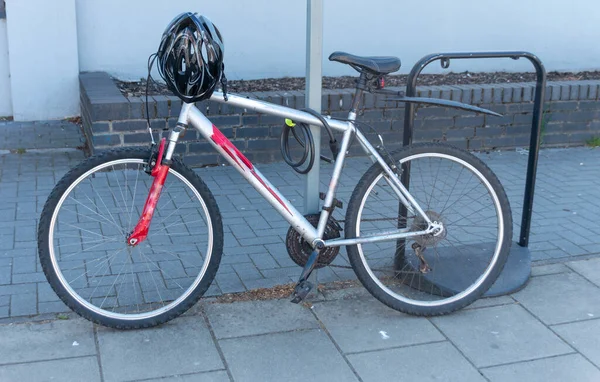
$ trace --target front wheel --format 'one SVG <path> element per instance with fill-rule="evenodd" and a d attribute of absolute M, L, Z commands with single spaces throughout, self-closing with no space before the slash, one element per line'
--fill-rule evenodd
<path fill-rule="evenodd" d="M 190 308 L 208 289 L 218 269 L 223 247 L 223 231 L 220 213 L 214 198 L 205 184 L 195 172 L 176 159 L 172 163 L 151 223 L 147 239 L 136 246 L 128 245 L 126 239 L 132 231 L 141 215 L 153 178 L 144 171 L 150 153 L 148 149 L 117 149 L 89 158 L 66 174 L 54 188 L 43 209 L 38 230 L 38 248 L 41 265 L 51 286 L 64 303 L 81 316 L 97 323 L 113 328 L 128 329 L 154 326 L 175 318 Z"/>
<path fill-rule="evenodd" d="M 433 234 L 398 240 L 352 245 L 347 247 L 350 262 L 358 278 L 373 296 L 392 308 L 413 315 L 441 315 L 460 309 L 473 302 L 489 289 L 502 270 L 508 256 L 512 232 L 512 217 L 508 199 L 500 182 L 490 169 L 476 156 L 452 146 L 431 143 L 410 146 L 391 154 L 398 168 L 410 169 L 408 189 L 430 221 L 440 223 L 444 229 Z M 363 176 L 354 191 L 348 206 L 345 225 L 347 238 L 371 235 L 401 229 L 410 232 L 427 230 L 428 225 L 425 219 L 417 213 L 409 213 L 400 202 L 381 166 L 375 163 Z"/>

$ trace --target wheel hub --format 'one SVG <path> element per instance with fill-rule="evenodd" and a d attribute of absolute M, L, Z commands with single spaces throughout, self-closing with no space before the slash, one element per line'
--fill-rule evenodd
<path fill-rule="evenodd" d="M 447 235 L 447 231 L 444 222 L 444 220 L 440 214 L 436 212 L 428 210 L 429 211 L 425 211 L 425 215 L 429 218 L 429 220 L 436 223 L 439 228 L 430 234 L 424 235 L 414 238 L 415 242 L 422 247 L 431 247 L 436 245 L 440 242 L 445 239 Z M 419 231 L 428 229 L 428 224 L 423 217 L 417 216 L 414 220 L 411 226 L 411 231 Z"/>

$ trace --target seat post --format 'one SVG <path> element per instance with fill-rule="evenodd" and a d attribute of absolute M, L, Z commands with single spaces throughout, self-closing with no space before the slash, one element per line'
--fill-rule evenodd
<path fill-rule="evenodd" d="M 355 120 L 359 109 L 363 93 L 367 88 L 367 75 L 364 71 L 360 71 L 360 76 L 358 80 L 355 93 L 353 98 L 352 103 L 351 109 L 348 115 L 348 120 Z"/>

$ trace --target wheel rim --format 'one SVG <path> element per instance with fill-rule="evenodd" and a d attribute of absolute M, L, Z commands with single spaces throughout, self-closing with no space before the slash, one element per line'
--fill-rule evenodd
<path fill-rule="evenodd" d="M 401 164 L 409 162 L 411 169 L 410 192 L 417 200 L 431 220 L 441 219 L 445 226 L 445 236 L 437 241 L 431 238 L 415 238 L 404 243 L 404 267 L 389 272 L 383 264 L 390 259 L 369 261 L 365 248 L 371 244 L 357 244 L 359 256 L 369 276 L 388 296 L 408 304 L 426 307 L 432 307 L 449 304 L 462 299 L 480 287 L 492 271 L 498 260 L 504 235 L 504 221 L 500 202 L 490 183 L 479 170 L 467 162 L 454 156 L 438 153 L 422 153 L 409 156 L 400 160 Z M 457 240 L 457 235 L 473 240 L 465 230 L 470 229 L 456 224 L 457 218 L 449 218 L 449 207 L 454 206 L 458 207 L 465 204 L 464 196 L 457 195 L 461 190 L 468 189 L 469 182 L 456 186 L 460 179 L 453 184 L 427 181 L 427 175 L 451 174 L 453 168 L 461 173 L 466 169 L 470 171 L 471 178 L 486 190 L 495 214 L 496 226 L 486 231 L 487 236 L 493 231 L 496 238 L 495 246 L 486 245 L 489 251 L 493 246 L 493 252 L 489 261 L 474 280 L 463 289 L 464 282 L 450 282 L 453 288 L 449 288 L 442 272 L 434 269 L 428 273 L 419 272 L 423 263 L 410 247 L 414 242 L 424 246 L 430 246 L 425 252 L 429 251 L 429 256 L 424 256 L 426 265 L 431 268 L 444 262 L 448 264 L 449 256 L 444 254 L 454 253 L 464 255 L 463 248 L 451 243 L 444 252 L 440 247 L 448 241 Z M 381 197 L 380 201 L 388 197 L 388 201 L 377 206 L 366 204 L 371 195 L 380 196 L 383 183 L 387 184 L 381 172 L 369 186 L 360 203 L 356 223 L 356 231 L 359 236 L 368 232 L 361 232 L 361 222 L 364 227 L 371 227 L 375 232 L 383 228 L 374 217 L 390 210 L 395 205 L 398 212 L 398 200 L 396 195 Z M 457 193 L 453 196 L 452 191 L 441 208 L 437 210 L 430 205 L 434 198 L 434 192 L 441 187 L 449 188 Z M 418 223 L 423 218 L 408 216 L 406 220 L 398 220 L 397 214 L 388 220 L 394 224 L 403 223 L 412 230 L 423 229 Z M 442 171 L 433 169 L 431 159 L 450 160 L 449 167 Z M 487 216 L 474 227 L 481 230 L 488 225 L 493 217 Z M 476 265 L 480 263 L 481 254 L 468 261 L 457 262 L 458 264 Z M 429 159 L 429 168 L 414 165 L 417 159 Z M 389 253 L 389 242 L 384 242 L 388 244 L 387 251 L 383 248 L 368 248 L 375 253 Z M 431 194 L 419 195 L 419 182 L 423 189 L 432 188 Z M 389 274 L 395 275 L 389 286 L 384 283 L 390 280 Z M 424 299 L 410 298 L 403 294 L 410 294 Z M 432 277 L 436 271 L 440 275 L 437 280 Z M 476 205 L 477 200 L 470 200 L 468 204 Z M 478 247 L 472 244 L 476 252 L 484 247 Z M 434 301 L 434 295 L 439 295 L 439 299 Z M 391 243 L 395 248 L 399 241 Z M 475 212 L 482 213 L 476 207 Z M 407 260 L 407 254 L 413 258 Z M 445 271 L 445 276 L 449 275 L 449 271 Z M 425 297 L 429 289 L 429 296 Z M 454 271 L 465 271 L 458 269 Z"/>
<path fill-rule="evenodd" d="M 129 158 L 104 163 L 91 169 L 76 179 L 62 195 L 51 217 L 48 236 L 50 260 L 60 283 L 71 297 L 87 310 L 106 317 L 121 320 L 139 320 L 153 317 L 166 313 L 179 305 L 191 295 L 203 279 L 211 259 L 213 246 L 213 235 L 212 222 L 206 204 L 197 190 L 184 176 L 171 168 L 151 225 L 148 240 L 135 247 L 127 246 L 125 239 L 137 222 L 152 180 L 148 175 L 142 179 L 144 160 Z M 75 201 L 75 209 L 91 213 L 93 217 L 77 214 L 77 224 L 57 221 L 63 210 L 73 216 L 73 209 L 63 208 L 74 192 L 89 179 L 106 179 L 110 195 L 97 184 L 87 182 L 96 197 L 88 195 L 84 186 L 82 191 L 86 198 L 86 203 Z M 81 245 L 81 251 L 66 255 L 55 249 L 55 242 L 64 240 L 68 243 L 60 244 L 59 248 Z M 187 238 L 187 244 L 180 242 L 187 236 L 171 234 L 174 230 L 181 231 L 182 227 L 192 234 L 205 230 L 205 235 Z M 116 173 L 120 165 L 136 165 L 135 178 L 131 172 L 120 178 Z M 57 226 L 64 226 L 81 234 L 55 237 Z M 102 261 L 90 255 L 90 250 L 99 254 L 106 243 L 111 247 Z M 131 292 L 122 288 L 129 275 L 135 301 L 131 300 Z M 192 263 L 195 248 L 200 258 L 201 266 Z M 138 313 L 123 313 L 124 308 L 137 307 Z M 193 207 L 201 214 L 201 219 L 194 219 Z M 89 298 L 74 289 L 76 282 Z M 100 226 L 100 233 L 88 228 L 88 225 Z M 154 254 L 156 261 L 153 268 L 149 267 Z M 199 206 L 190 206 L 191 201 L 199 201 Z M 78 275 L 73 271 L 79 268 L 85 272 Z M 95 291 L 101 294 L 104 289 L 104 296 L 94 297 Z M 80 260 L 74 256 L 78 254 L 85 254 Z M 99 204 L 89 205 L 94 200 L 99 200 Z M 142 308 L 152 309 L 145 312 L 138 312 Z M 64 265 L 70 262 L 66 267 L 60 267 L 61 259 Z M 111 190 L 116 185 L 119 192 Z M 177 250 L 172 246 L 177 242 Z M 93 303 L 101 302 L 99 307 Z M 129 193 L 132 200 L 128 203 Z M 113 307 L 116 311 L 106 310 Z M 184 194 L 189 196 L 186 202 Z M 160 293 L 164 284 L 164 293 Z M 129 272 L 124 272 L 129 265 Z M 155 278 L 161 275 L 162 280 Z M 204 242 L 197 244 L 204 238 Z"/>

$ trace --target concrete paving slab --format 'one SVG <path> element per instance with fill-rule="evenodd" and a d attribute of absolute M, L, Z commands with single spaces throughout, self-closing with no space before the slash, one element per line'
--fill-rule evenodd
<path fill-rule="evenodd" d="M 595 316 L 600 317 L 600 288 L 591 283 L 575 273 L 558 274 L 542 276 L 533 278 L 525 289 L 513 295 L 514 298 L 546 324 L 550 325 L 588 319 Z"/>
<path fill-rule="evenodd" d="M 600 287 L 600 258 L 595 258 L 587 260 L 579 261 L 575 261 L 566 263 L 567 266 L 571 268 L 584 277 L 596 285 Z"/>
<path fill-rule="evenodd" d="M 224 367 L 208 329 L 202 317 L 181 317 L 162 326 L 149 329 L 132 331 L 119 331 L 106 328 L 98 328 L 98 341 L 101 354 L 101 361 L 105 381 L 123 381 L 154 378 L 221 369 Z"/>
<path fill-rule="evenodd" d="M 60 358 L 78 357 L 96 354 L 92 323 L 81 319 L 57 321 L 43 323 L 10 324 L 0 326 L 0 364 L 16 363 L 49 360 Z"/>
<path fill-rule="evenodd" d="M 364 382 L 399 381 L 397 380 L 422 382 L 431 381 L 446 381 L 477 382 L 485 380 L 471 364 L 448 342 L 436 343 L 348 355 L 348 358 Z"/>
<path fill-rule="evenodd" d="M 341 300 L 318 303 L 314 305 L 314 311 L 326 327 L 338 345 L 344 353 L 354 353 L 444 340 L 443 336 L 427 319 L 419 317 L 412 317 L 389 308 L 375 299 L 364 299 Z"/>
<path fill-rule="evenodd" d="M 516 305 L 506 305 L 493 307 L 461 311 L 447 316 L 433 318 L 432 320 L 443 333 L 478 367 L 482 367 L 534 359 L 569 353 L 573 350 L 546 327 L 521 307 Z"/>
<path fill-rule="evenodd" d="M 291 303 L 287 300 L 253 301 L 225 304 L 217 303 L 206 304 L 205 310 L 215 334 L 218 339 L 253 335 L 302 329 L 318 328 L 318 323 L 308 309 L 301 305 Z"/>
<path fill-rule="evenodd" d="M 96 356 L 83 357 L 27 363 L 0 366 L 0 381 L 9 382 L 29 382 L 46 381 L 75 382 L 85 381 L 88 382 L 101 381 L 99 369 Z"/>
<path fill-rule="evenodd" d="M 563 273 L 571 272 L 571 270 L 562 263 L 557 263 L 553 264 L 550 264 L 537 266 L 533 266 L 531 270 L 531 275 L 532 277 L 552 274 Z"/>
<path fill-rule="evenodd" d="M 356 377 L 325 333 L 320 330 L 307 330 L 291 332 L 270 334 L 259 336 L 220 340 L 219 342 L 225 358 L 235 381 L 284 381 L 288 382 L 321 381 L 327 382 L 334 381 L 357 381 Z"/>
<path fill-rule="evenodd" d="M 600 346 L 598 346 L 598 340 L 600 337 L 600 319 L 591 320 L 567 324 L 552 327 L 553 330 L 578 351 L 580 352 L 598 367 L 600 367 Z"/>
<path fill-rule="evenodd" d="M 229 382 L 230 379 L 226 371 L 217 371 L 200 373 L 181 375 L 157 379 L 151 381 L 164 382 Z"/>
<path fill-rule="evenodd" d="M 477 300 L 473 303 L 464 309 L 474 309 L 502 305 L 513 304 L 517 302 L 509 296 L 500 296 L 498 297 L 493 297 L 481 298 Z"/>
<path fill-rule="evenodd" d="M 558 381 L 583 382 L 600 381 L 600 370 L 579 354 L 571 354 L 562 356 L 547 358 L 531 361 L 488 368 L 482 370 L 483 374 L 492 382 L 512 382 L 516 381 L 539 382 Z"/>
<path fill-rule="evenodd" d="M 376 299 L 362 286 L 357 286 L 359 287 L 354 287 L 337 290 L 324 290 L 324 299 L 333 301 L 341 299 L 366 298 L 370 298 L 374 300 Z"/>

